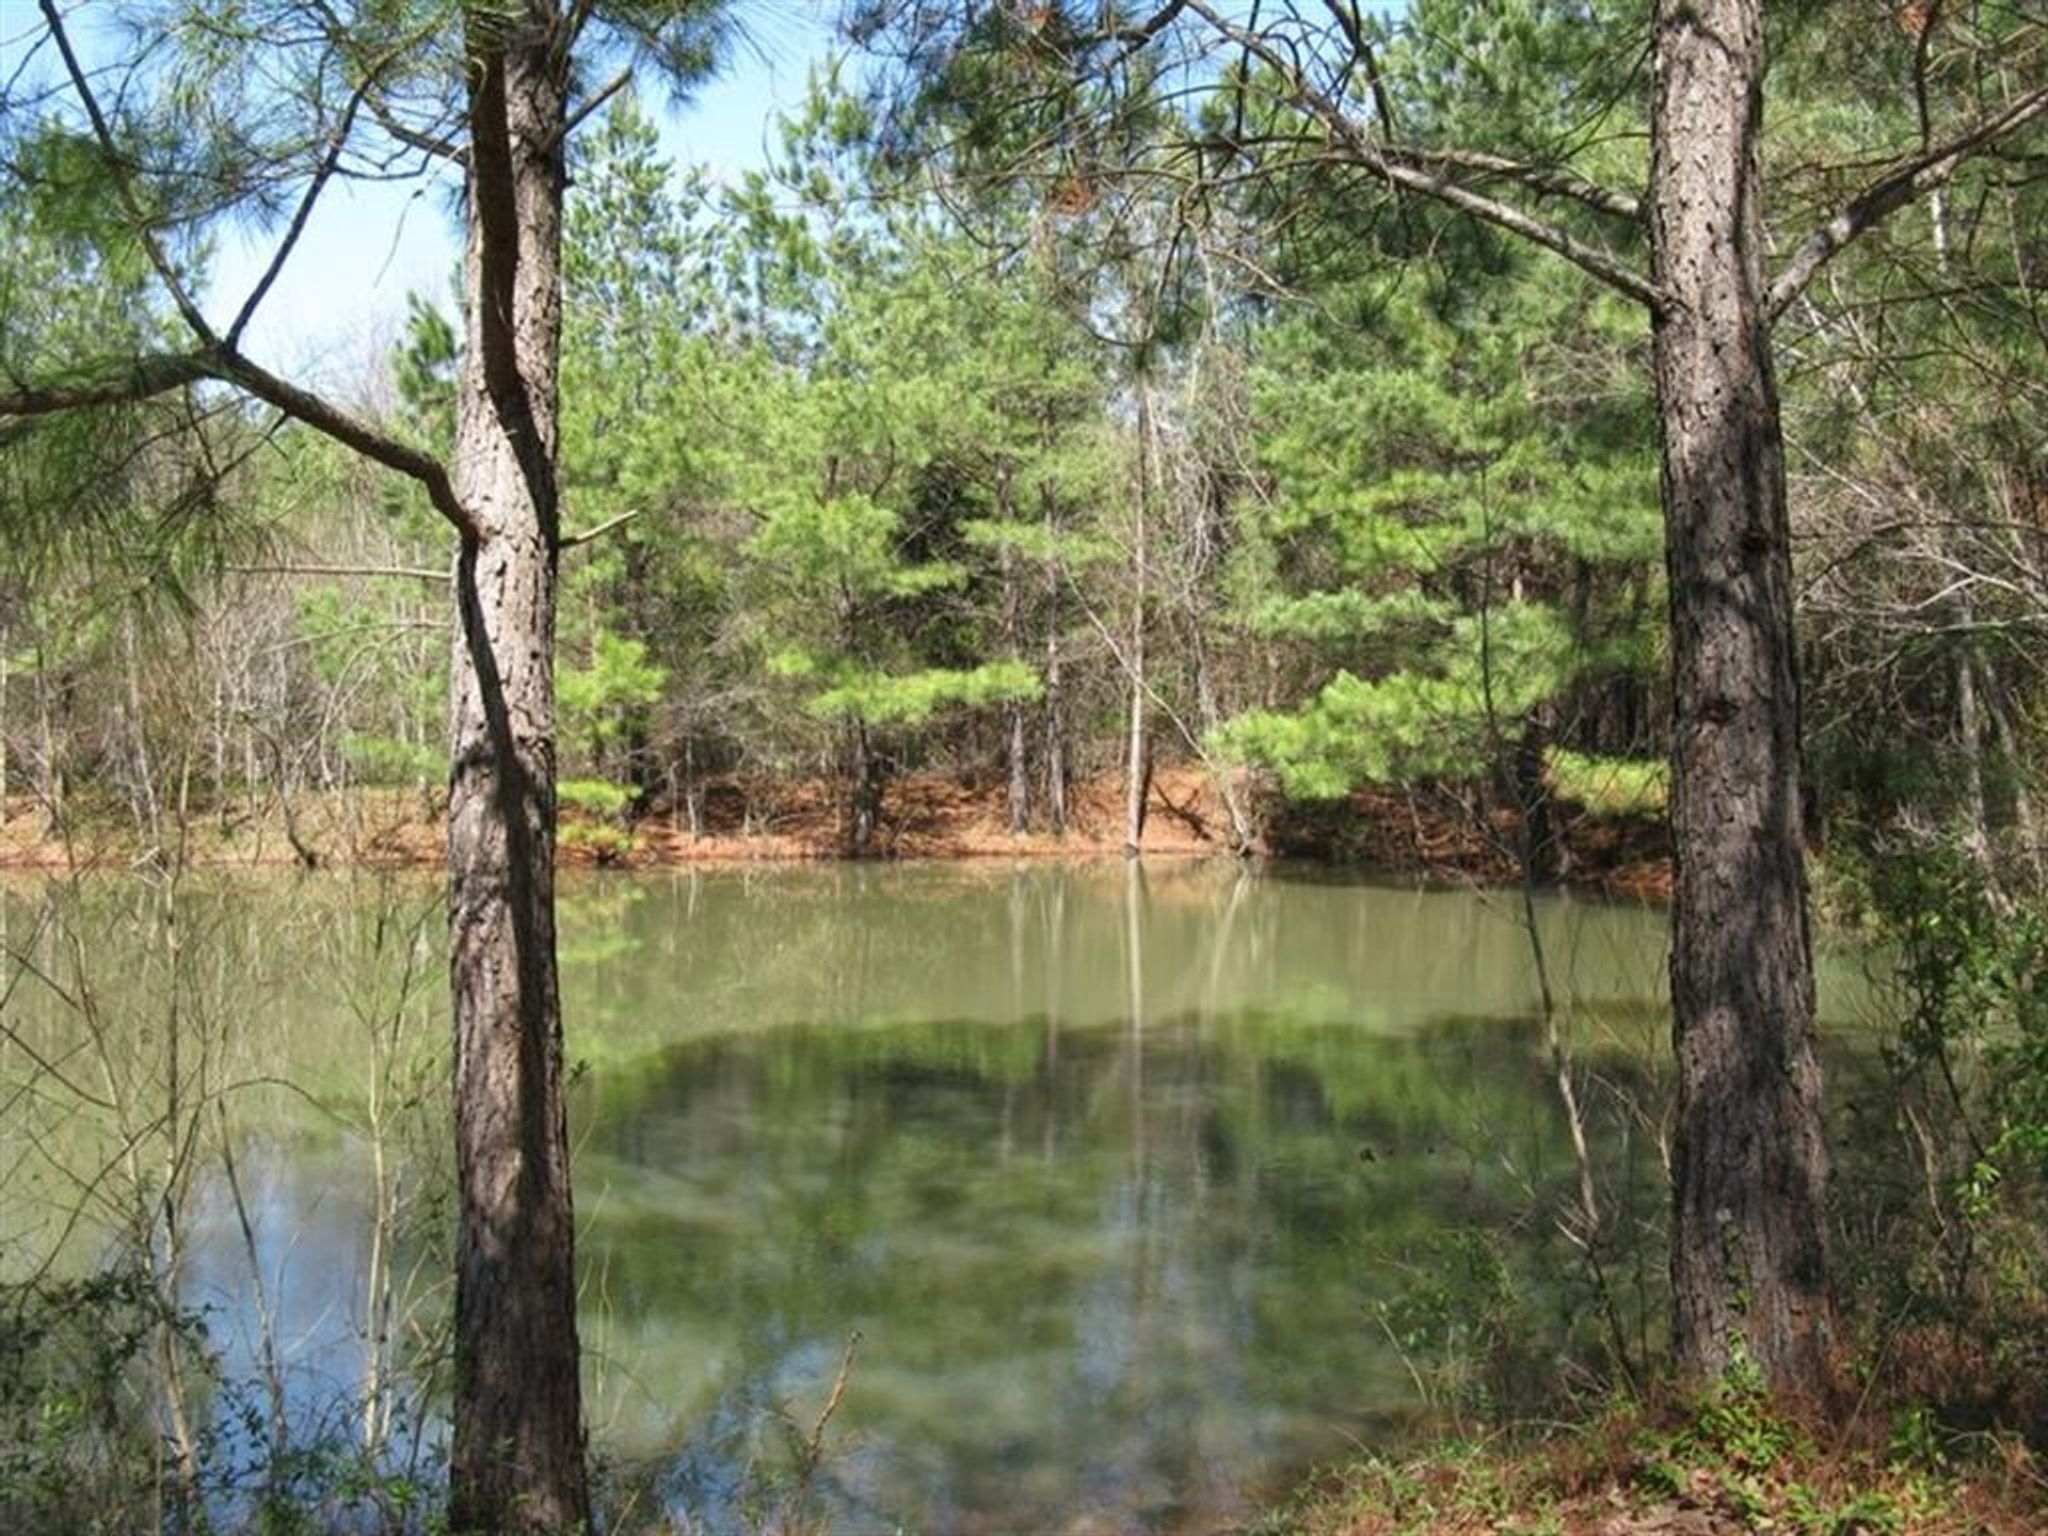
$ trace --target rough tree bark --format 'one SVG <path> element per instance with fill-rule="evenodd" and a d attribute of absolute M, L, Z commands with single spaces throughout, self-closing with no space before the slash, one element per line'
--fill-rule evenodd
<path fill-rule="evenodd" d="M 469 213 L 465 271 L 466 340 L 459 391 L 454 493 L 475 524 L 456 561 L 458 625 L 451 691 L 452 756 L 448 819 L 450 961 L 455 1023 L 455 1098 L 460 1192 L 451 1514 L 457 1532 L 565 1532 L 590 1526 L 581 1414 L 571 1196 L 554 923 L 555 728 L 552 666 L 559 539 L 556 463 L 566 63 L 548 4 L 508 13 L 471 12 Z"/>
<path fill-rule="evenodd" d="M 25 419 L 152 398 L 203 379 L 235 389 L 416 484 L 458 533 L 448 829 L 450 951 L 459 1196 L 450 1518 L 457 1532 L 558 1533 L 590 1529 L 580 1396 L 573 1235 L 553 903 L 555 765 L 552 651 L 560 538 L 557 475 L 562 221 L 571 58 L 595 7 L 544 0 L 463 4 L 466 144 L 418 134 L 373 105 L 386 134 L 466 168 L 465 331 L 454 467 L 253 361 L 238 344 L 340 160 L 359 106 L 396 57 L 358 57 L 350 27 L 321 6 L 322 26 L 288 46 L 325 47 L 364 77 L 266 270 L 225 330 L 213 327 L 164 244 L 142 157 L 123 144 L 67 34 L 61 0 L 40 0 L 45 26 L 99 150 L 103 174 L 134 237 L 191 335 L 187 351 L 146 354 L 72 383 L 0 389 L 0 419 Z M 52 816 L 59 815 L 58 766 L 46 723 L 43 755 Z M 39 709 L 48 721 L 48 669 L 39 669 Z"/>
<path fill-rule="evenodd" d="M 1364 119 L 1319 82 L 1378 75 L 1362 33 L 1341 7 L 1330 7 L 1348 66 L 1333 77 L 1308 71 L 1301 48 L 1208 0 L 1176 0 L 1140 42 L 1184 12 L 1265 68 L 1357 167 L 1394 189 L 1429 198 L 1553 252 L 1650 311 L 1660 428 L 1673 665 L 1671 815 L 1676 867 L 1672 984 L 1679 1077 L 1672 1262 L 1675 1346 L 1682 1375 L 1704 1380 L 1746 1354 L 1780 1395 L 1817 1400 L 1830 1395 L 1836 1323 L 1827 1278 L 1824 1150 L 1804 869 L 1798 694 L 1781 421 L 1770 356 L 1769 325 L 1829 261 L 1904 205 L 1940 187 L 1970 158 L 2048 118 L 2048 86 L 2021 92 L 1938 143 L 1888 164 L 1810 233 L 1766 280 L 1760 151 L 1764 54 L 1761 0 L 1654 0 L 1652 161 L 1646 198 L 1618 194 L 1568 173 L 1471 149 L 1391 144 L 1385 103 Z M 1494 196 L 1487 179 L 1570 200 L 1592 215 L 1647 226 L 1653 265 L 1647 279 L 1609 245 L 1535 216 L 1513 196 Z"/>
<path fill-rule="evenodd" d="M 1821 1399 L 1830 1386 L 1836 1321 L 1828 1280 L 1824 1205 L 1828 1167 L 1822 1131 L 1802 829 L 1799 698 L 1780 411 L 1770 355 L 1760 165 L 1764 44 L 1759 0 L 1658 0 L 1649 214 L 1655 286 L 1665 295 L 1654 320 L 1654 368 L 1660 423 L 1673 665 L 1672 824 L 1676 866 L 1672 982 L 1678 1084 L 1671 1267 L 1677 1361 L 1684 1377 L 1707 1380 L 1745 1354 L 1781 1394 Z"/>

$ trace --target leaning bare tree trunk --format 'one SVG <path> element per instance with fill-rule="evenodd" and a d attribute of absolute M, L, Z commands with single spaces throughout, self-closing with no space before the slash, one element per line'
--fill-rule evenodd
<path fill-rule="evenodd" d="M 1996 883 L 1992 849 L 1983 760 L 1984 755 L 1974 660 L 1969 642 L 1966 638 L 1955 660 L 1955 705 L 1964 784 L 1966 850 L 1988 882 Z M 1964 602 L 1960 622 L 1966 636 L 1973 619 Z"/>
<path fill-rule="evenodd" d="M 130 753 L 131 795 L 139 835 L 151 852 L 160 852 L 163 844 L 160 807 L 156 789 L 141 688 L 134 615 L 124 613 L 122 626 L 124 701 Z"/>
<path fill-rule="evenodd" d="M 1212 780 L 1229 826 L 1232 852 L 1240 856 L 1248 856 L 1255 848 L 1251 823 L 1241 799 L 1232 769 L 1227 763 L 1213 761 L 1200 743 L 1212 739 L 1223 722 L 1203 634 L 1203 619 L 1199 614 L 1189 628 L 1188 641 L 1201 735 L 1195 749 L 1209 767 Z"/>
<path fill-rule="evenodd" d="M 1008 764 L 1007 808 L 1009 830 L 1014 837 L 1024 837 L 1030 832 L 1030 788 L 1026 707 L 1022 701 L 1013 701 L 1006 706 L 1008 719 L 1006 749 Z"/>
<path fill-rule="evenodd" d="M 1658 0 L 1650 214 L 1657 283 L 1667 297 L 1655 321 L 1655 376 L 1660 415 L 1673 659 L 1672 829 L 1676 858 L 1672 976 L 1678 1084 L 1672 1260 L 1675 1344 L 1682 1374 L 1709 1380 L 1745 1354 L 1780 1394 L 1812 1400 L 1828 1394 L 1835 1328 L 1822 1209 L 1827 1177 L 1802 839 L 1799 684 L 1793 638 L 1788 526 L 1779 407 L 1768 348 L 1759 162 L 1763 40 L 1759 0 Z"/>
<path fill-rule="evenodd" d="M 866 858 L 874 851 L 874 840 L 879 824 L 881 796 L 880 767 L 865 720 L 855 716 L 851 732 L 851 792 L 847 841 L 848 851 L 851 857 Z"/>
<path fill-rule="evenodd" d="M 458 1532 L 561 1533 L 590 1527 L 580 1397 L 571 1197 L 553 908 L 555 763 L 552 661 L 558 546 L 556 457 L 563 173 L 559 150 L 567 85 L 551 7 L 537 4 L 519 15 L 471 22 L 469 230 L 466 258 L 467 331 L 459 403 L 455 490 L 480 530 L 465 541 L 454 573 L 459 615 L 451 694 L 452 760 L 449 797 L 450 959 L 455 1018 L 455 1094 L 460 1192 L 450 1521 Z"/>
<path fill-rule="evenodd" d="M 2013 815 L 2022 854 L 2037 886 L 2048 883 L 2032 794 L 2029 787 L 2026 762 L 2022 756 L 2011 717 L 2003 701 L 1996 671 L 1988 658 L 1983 658 L 1983 696 L 2001 754 L 2012 777 Z"/>

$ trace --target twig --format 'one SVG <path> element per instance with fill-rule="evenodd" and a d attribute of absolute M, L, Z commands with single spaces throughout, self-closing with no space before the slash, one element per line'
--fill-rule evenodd
<path fill-rule="evenodd" d="M 557 550 L 567 550 L 593 541 L 632 521 L 641 515 L 640 509 L 635 508 L 619 514 L 589 529 L 560 537 L 557 542 Z"/>
<path fill-rule="evenodd" d="M 237 564 L 224 567 L 229 574 L 322 577 L 377 577 L 400 578 L 445 583 L 451 579 L 448 571 L 419 567 L 339 564 L 296 564 L 292 565 Z"/>
<path fill-rule="evenodd" d="M 808 1500 L 812 1483 L 823 1454 L 823 1438 L 844 1397 L 862 1337 L 857 1328 L 849 1337 L 829 1394 L 809 1434 L 800 1447 L 795 1487 L 786 1508 L 792 1519 L 798 1515 Z"/>

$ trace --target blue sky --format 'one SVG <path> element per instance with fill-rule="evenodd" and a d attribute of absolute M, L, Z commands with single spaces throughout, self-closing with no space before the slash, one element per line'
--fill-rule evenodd
<path fill-rule="evenodd" d="M 307 383 L 352 384 L 372 375 L 398 338 L 409 289 L 447 301 L 459 256 L 459 235 L 449 217 L 449 188 L 446 183 L 338 184 L 327 188 L 307 229 L 245 336 L 250 355 Z M 641 100 L 663 125 L 665 151 L 679 163 L 703 162 L 725 177 L 760 165 L 775 115 L 800 101 L 810 69 L 831 53 L 836 0 L 732 0 L 745 37 L 718 74 L 679 105 L 670 102 L 665 85 L 649 81 Z M 216 324 L 224 326 L 267 265 L 281 230 L 228 227 L 219 230 L 205 305 Z M 10 73 L 41 28 L 29 0 L 0 0 L 0 73 Z M 93 7 L 71 7 L 71 30 L 89 69 L 93 63 Z M 46 48 L 37 63 L 55 68 Z"/>
<path fill-rule="evenodd" d="M 397 340 L 409 289 L 447 303 L 461 247 L 444 184 L 332 186 L 247 336 L 251 354 L 300 378 L 342 382 L 363 377 Z M 811 66 L 825 59 L 834 45 L 830 0 L 737 0 L 749 39 L 735 50 L 720 73 L 679 106 L 669 101 L 665 85 L 650 81 L 642 91 L 642 102 L 663 125 L 664 149 L 678 163 L 704 162 L 728 177 L 760 164 L 774 117 L 800 101 Z M 230 314 L 268 262 L 276 231 L 224 232 L 214 265 L 211 308 Z"/>

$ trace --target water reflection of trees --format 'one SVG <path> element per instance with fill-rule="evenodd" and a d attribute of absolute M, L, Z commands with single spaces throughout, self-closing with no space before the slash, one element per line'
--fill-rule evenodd
<path fill-rule="evenodd" d="M 437 965 L 415 889 L 402 883 L 219 881 L 181 872 L 122 880 L 74 878 L 0 887 L 0 1094 L 8 1104 L 0 1331 L 5 1346 L 5 1506 L 24 1529 L 121 1530 L 301 1517 L 396 1528 L 425 1461 L 439 1264 L 424 1257 L 437 1164 L 421 1135 L 436 1123 L 442 1030 L 425 1031 Z"/>
<path fill-rule="evenodd" d="M 1526 951 L 1514 922 L 1465 894 L 1385 890 L 1227 867 L 1129 866 L 747 870 L 566 881 L 562 917 L 570 1054 L 582 1061 L 580 1209 L 590 1230 L 585 1300 L 600 1444 L 665 1460 L 671 1493 L 701 1502 L 750 1457 L 765 1465 L 777 1406 L 816 1400 L 854 1326 L 867 1337 L 828 1470 L 843 1509 L 944 1527 L 984 1510 L 1225 1518 L 1252 1489 L 1335 1437 L 1413 1412 L 1416 1380 L 1451 1397 L 1496 1391 L 1527 1351 L 1577 1348 L 1577 1285 L 1547 1222 L 1570 1171 L 1532 1025 Z M 222 1423 L 237 1379 L 259 1427 L 233 1447 L 259 1482 L 274 1448 L 326 1437 L 431 1455 L 441 1196 L 442 959 L 430 885 L 189 879 L 180 896 L 181 1046 L 205 1038 L 206 1088 L 188 1191 L 175 1202 L 186 1246 L 167 1294 L 216 1309 L 198 1421 Z M 1659 1040 L 1657 918 L 1632 911 L 1556 907 L 1567 986 L 1596 1029 L 1587 1065 L 1627 1082 Z M 164 949 L 148 938 L 146 886 L 107 880 L 64 897 L 141 1093 L 163 1095 Z M 124 1140 L 103 1118 L 54 1112 L 9 1122 L 12 1202 L 39 1161 L 92 1171 Z M 36 1073 L 20 1044 L 59 1054 L 80 1038 L 63 1007 L 16 997 L 6 1008 L 9 1091 Z M 21 949 L 43 897 L 15 889 L 3 907 L 10 949 Z M 72 1258 L 83 1275 L 107 1252 L 104 1222 Z"/>
<path fill-rule="evenodd" d="M 1057 1026 L 1048 1016 L 991 1026 L 939 1020 L 855 1030 L 812 1024 L 677 1047 L 631 1083 L 600 1091 L 586 1167 L 605 1191 L 592 1243 L 609 1248 L 611 1283 L 641 1319 L 613 1342 L 663 1387 L 664 1421 L 638 1424 L 638 1449 L 680 1441 L 684 1482 L 706 1493 L 701 1437 L 746 1404 L 799 1390 L 803 1369 L 857 1327 L 867 1342 L 845 1416 L 859 1454 L 840 1470 L 843 1497 L 915 1524 L 951 1525 L 978 1509 L 1070 1514 L 1076 1501 L 1150 1520 L 1191 1499 L 1213 1514 L 1337 1428 L 1399 1417 L 1413 1401 L 1411 1366 L 1467 1374 L 1476 1392 L 1512 1384 L 1511 1360 L 1466 1357 L 1515 1345 L 1544 1359 L 1588 1347 L 1546 1212 L 1576 1176 L 1526 1025 L 1471 1019 L 1392 1039 L 1269 1013 L 1145 1014 L 1142 1021 Z M 1482 1340 L 1452 1337 L 1446 1288 L 1471 1253 L 1450 1240 L 1476 1233 L 1498 1254 L 1512 1294 L 1486 1294 L 1492 1332 Z M 1384 1313 L 1407 1330 L 1395 1350 L 1377 1321 Z"/>

